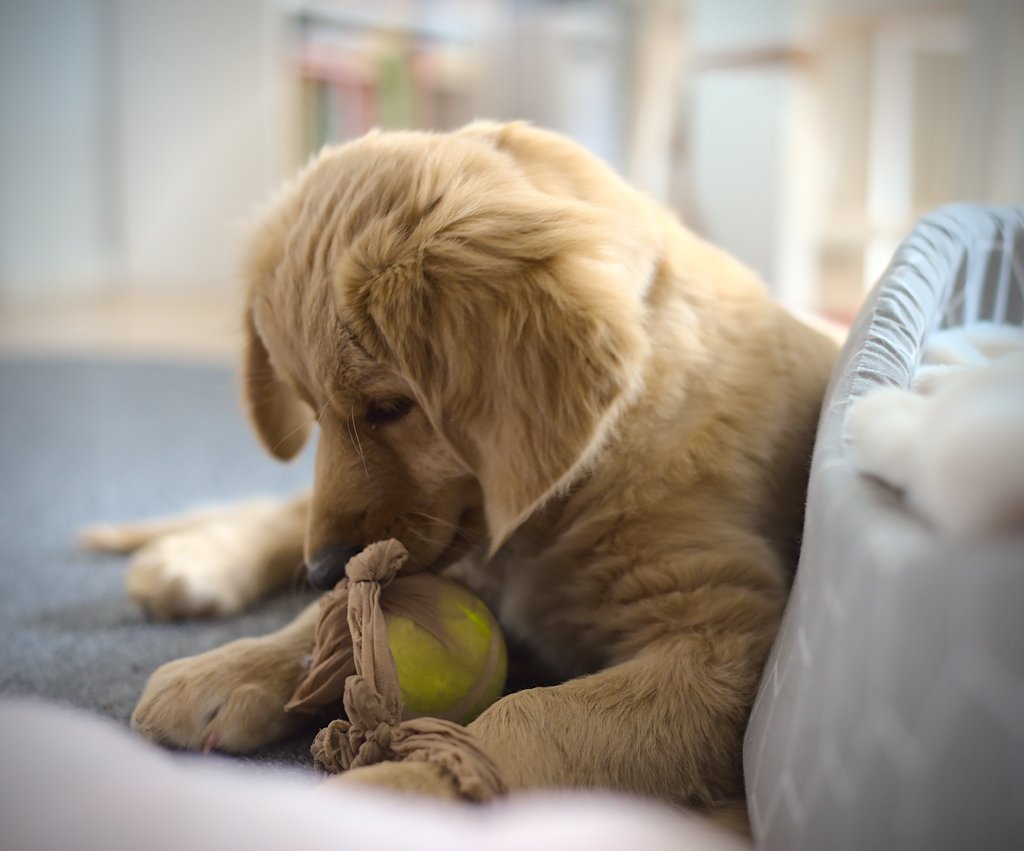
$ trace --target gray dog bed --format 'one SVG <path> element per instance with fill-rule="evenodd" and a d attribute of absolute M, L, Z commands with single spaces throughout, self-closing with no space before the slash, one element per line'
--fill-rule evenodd
<path fill-rule="evenodd" d="M 76 532 L 85 525 L 179 512 L 203 503 L 235 500 L 261 494 L 290 494 L 312 481 L 310 452 L 286 467 L 263 455 L 241 415 L 234 375 L 228 368 L 7 359 L 0 362 L 0 433 L 4 437 L 0 465 L 0 692 L 34 695 L 92 710 L 126 723 L 150 672 L 165 661 L 207 650 L 234 638 L 265 633 L 286 622 L 312 599 L 300 576 L 296 589 L 236 618 L 176 623 L 153 623 L 129 602 L 122 588 L 125 559 L 83 552 L 75 547 Z M 312 733 L 267 750 L 261 759 L 309 764 L 308 746 Z"/>
<path fill-rule="evenodd" d="M 784 851 L 807 849 L 1003 849 L 1024 847 L 1024 533 L 1008 533 L 979 540 L 946 540 L 906 508 L 897 494 L 879 482 L 859 474 L 843 432 L 845 418 L 852 401 L 877 386 L 908 387 L 930 332 L 982 320 L 1024 325 L 1024 209 L 959 207 L 946 208 L 924 219 L 903 244 L 862 311 L 835 368 L 820 423 L 811 474 L 801 560 L 783 626 L 770 658 L 746 739 L 745 762 L 749 806 L 759 846 Z"/>

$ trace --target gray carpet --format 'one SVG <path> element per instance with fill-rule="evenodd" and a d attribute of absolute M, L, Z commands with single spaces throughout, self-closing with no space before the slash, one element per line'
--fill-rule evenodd
<path fill-rule="evenodd" d="M 289 466 L 264 456 L 241 414 L 235 377 L 230 370 L 215 367 L 0 359 L 0 693 L 34 695 L 91 710 L 126 723 L 149 673 L 162 662 L 208 649 L 237 637 L 264 633 L 284 623 L 311 599 L 310 592 L 299 588 L 240 617 L 169 624 L 149 621 L 126 597 L 122 588 L 125 559 L 79 551 L 74 542 L 77 530 L 90 523 L 126 520 L 181 511 L 197 505 L 267 494 L 290 494 L 311 481 L 311 451 Z M 260 759 L 308 764 L 311 733 L 269 749 Z"/>

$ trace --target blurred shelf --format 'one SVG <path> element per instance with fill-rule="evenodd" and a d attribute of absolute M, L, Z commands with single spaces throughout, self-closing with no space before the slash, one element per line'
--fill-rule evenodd
<path fill-rule="evenodd" d="M 232 364 L 238 357 L 241 345 L 241 300 L 239 295 L 206 292 L 172 293 L 129 292 L 125 294 L 80 301 L 65 300 L 28 306 L 3 306 L 0 310 L 0 355 L 79 357 L 109 357 L 134 360 L 180 360 Z"/>

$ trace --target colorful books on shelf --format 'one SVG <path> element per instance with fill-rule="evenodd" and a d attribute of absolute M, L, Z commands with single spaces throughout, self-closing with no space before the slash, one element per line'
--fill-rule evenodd
<path fill-rule="evenodd" d="M 298 159 L 303 160 L 326 144 L 342 142 L 361 135 L 375 127 L 386 129 L 450 129 L 472 119 L 476 58 L 471 45 L 408 29 L 340 23 L 332 19 L 320 20 L 303 14 L 294 21 L 293 51 L 290 59 L 299 91 L 298 99 L 301 124 Z"/>

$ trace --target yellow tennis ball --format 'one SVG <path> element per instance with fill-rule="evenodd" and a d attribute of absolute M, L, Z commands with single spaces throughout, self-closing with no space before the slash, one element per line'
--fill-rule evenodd
<path fill-rule="evenodd" d="M 464 724 L 468 723 L 502 695 L 507 672 L 506 645 L 496 620 L 482 601 L 458 583 L 434 576 L 414 575 L 396 580 L 391 587 L 396 591 L 402 587 L 401 603 L 395 604 L 400 595 L 385 591 L 384 606 L 388 644 L 395 660 L 405 719 L 425 716 L 438 717 Z"/>

